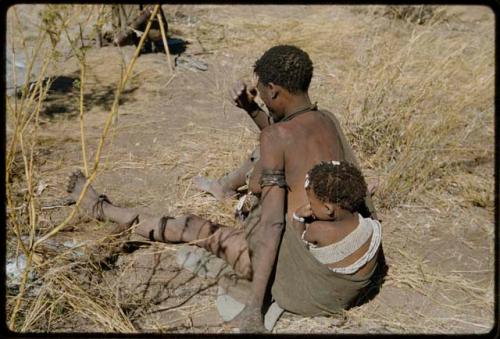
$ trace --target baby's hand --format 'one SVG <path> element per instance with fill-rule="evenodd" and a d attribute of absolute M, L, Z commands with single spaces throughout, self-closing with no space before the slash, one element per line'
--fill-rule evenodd
<path fill-rule="evenodd" d="M 295 213 L 296 216 L 302 218 L 308 218 L 312 217 L 312 211 L 311 207 L 309 203 L 308 203 L 304 205 L 303 205 L 296 210 Z"/>

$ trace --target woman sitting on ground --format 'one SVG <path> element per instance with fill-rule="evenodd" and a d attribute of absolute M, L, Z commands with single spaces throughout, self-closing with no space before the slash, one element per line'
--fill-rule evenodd
<path fill-rule="evenodd" d="M 381 242 L 381 228 L 379 222 L 370 218 L 363 218 L 358 212 L 367 192 L 365 181 L 360 171 L 349 162 L 321 162 L 306 174 L 305 187 L 309 203 L 298 208 L 293 215 L 291 227 L 286 229 L 280 248 L 272 294 L 280 307 L 295 313 L 312 316 L 322 314 L 324 310 L 339 310 L 360 304 L 377 294 L 386 271 Z M 247 239 L 243 230 L 215 224 L 194 215 L 172 218 L 159 218 L 116 206 L 89 186 L 81 205 L 85 211 L 97 219 L 117 222 L 124 229 L 133 225 L 135 233 L 156 240 L 175 243 L 192 241 L 227 261 L 240 276 L 251 279 L 252 271 Z M 68 191 L 75 202 L 78 198 L 86 180 L 79 170 L 71 175 Z M 306 275 L 296 275 L 297 264 L 303 267 L 310 273 Z"/>
<path fill-rule="evenodd" d="M 339 289 L 335 307 L 345 308 L 368 282 L 375 275 L 375 268 L 385 270 L 385 263 L 381 262 L 377 265 L 378 259 L 383 259 L 380 222 L 369 218 L 363 218 L 358 212 L 367 192 L 366 183 L 360 171 L 353 165 L 345 161 L 339 162 L 333 161 L 320 163 L 312 168 L 306 175 L 305 186 L 309 203 L 298 208 L 294 213 L 292 227 L 296 232 L 286 232 L 282 243 L 278 261 L 277 278 L 273 287 L 273 296 L 279 301 L 275 294 L 283 294 L 280 306 L 293 311 L 293 305 L 282 305 L 288 300 L 296 301 L 302 298 L 313 298 L 305 293 L 299 298 L 295 293 L 285 294 L 281 291 L 303 289 L 315 280 L 314 276 L 289 278 L 293 265 L 282 265 L 279 261 L 291 260 L 316 267 L 318 262 L 330 268 L 324 274 L 326 278 L 358 281 L 353 284 L 339 284 L 344 287 Z M 123 229 L 133 225 L 135 233 L 148 237 L 152 240 L 177 243 L 197 240 L 196 244 L 219 256 L 232 265 L 238 275 L 251 280 L 252 269 L 246 237 L 242 230 L 215 224 L 193 215 L 169 219 L 169 227 L 157 232 L 159 218 L 137 213 L 134 210 L 115 206 L 90 186 L 82 202 L 83 209 L 97 219 L 114 221 L 121 225 Z M 75 202 L 78 198 L 86 180 L 80 170 L 71 175 L 68 190 Z M 314 272 L 320 274 L 321 270 Z M 166 226 L 166 222 L 160 224 Z"/>

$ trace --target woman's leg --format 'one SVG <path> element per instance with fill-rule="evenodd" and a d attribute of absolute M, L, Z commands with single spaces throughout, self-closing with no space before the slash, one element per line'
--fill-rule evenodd
<path fill-rule="evenodd" d="M 244 161 L 240 167 L 219 179 L 210 179 L 206 177 L 200 176 L 193 178 L 193 181 L 195 185 L 199 190 L 207 192 L 213 195 L 218 201 L 235 195 L 238 188 L 244 186 L 246 182 L 246 175 L 251 170 L 259 159 L 259 147 L 257 149 L 253 151 L 250 157 Z"/>
<path fill-rule="evenodd" d="M 95 191 L 90 185 L 82 201 L 81 206 L 86 213 L 99 220 L 107 220 L 118 223 L 123 230 L 134 225 L 134 232 L 151 240 L 175 243 L 190 242 L 206 249 L 229 263 L 238 274 L 250 279 L 252 273 L 247 242 L 243 231 L 214 223 L 192 214 L 175 218 L 153 216 L 130 209 L 116 206 Z M 85 175 L 78 171 L 71 175 L 67 189 L 72 199 L 77 200 L 86 181 Z"/>

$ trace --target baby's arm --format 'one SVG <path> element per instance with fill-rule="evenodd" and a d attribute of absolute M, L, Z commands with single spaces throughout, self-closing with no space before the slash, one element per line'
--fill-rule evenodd
<path fill-rule="evenodd" d="M 293 214 L 291 219 L 292 221 L 292 225 L 297 231 L 302 232 L 303 232 L 306 220 L 307 219 L 309 219 L 312 215 L 312 211 L 309 203 L 308 203 L 299 207 Z"/>
<path fill-rule="evenodd" d="M 307 231 L 304 236 L 304 239 L 309 242 L 316 244 L 320 247 L 326 246 L 338 241 L 338 233 L 333 225 L 332 221 L 315 221 L 308 225 Z"/>
<path fill-rule="evenodd" d="M 302 233 L 307 221 L 307 230 L 304 235 L 304 240 L 319 246 L 325 246 L 337 241 L 338 239 L 338 233 L 331 221 L 325 221 L 317 220 L 309 223 L 310 219 L 312 216 L 312 210 L 310 204 L 305 204 L 298 208 L 294 213 L 292 219 L 292 224 L 296 230 Z"/>

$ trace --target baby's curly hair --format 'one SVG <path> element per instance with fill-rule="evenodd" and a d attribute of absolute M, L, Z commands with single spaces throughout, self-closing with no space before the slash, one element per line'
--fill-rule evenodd
<path fill-rule="evenodd" d="M 355 166 L 350 163 L 345 161 L 337 162 L 322 162 L 311 169 L 308 173 L 308 183 L 307 187 L 311 188 L 320 201 L 339 204 L 343 208 L 352 212 L 358 211 L 363 202 L 367 192 L 367 186 L 362 174 Z"/>
<path fill-rule="evenodd" d="M 257 75 L 261 83 L 266 84 L 271 82 L 286 89 L 291 93 L 304 92 L 308 90 L 311 80 L 313 72 L 313 65 L 307 53 L 297 47 L 288 45 L 278 45 L 271 48 L 264 53 L 259 60 L 257 60 L 254 66 L 254 71 Z"/>

